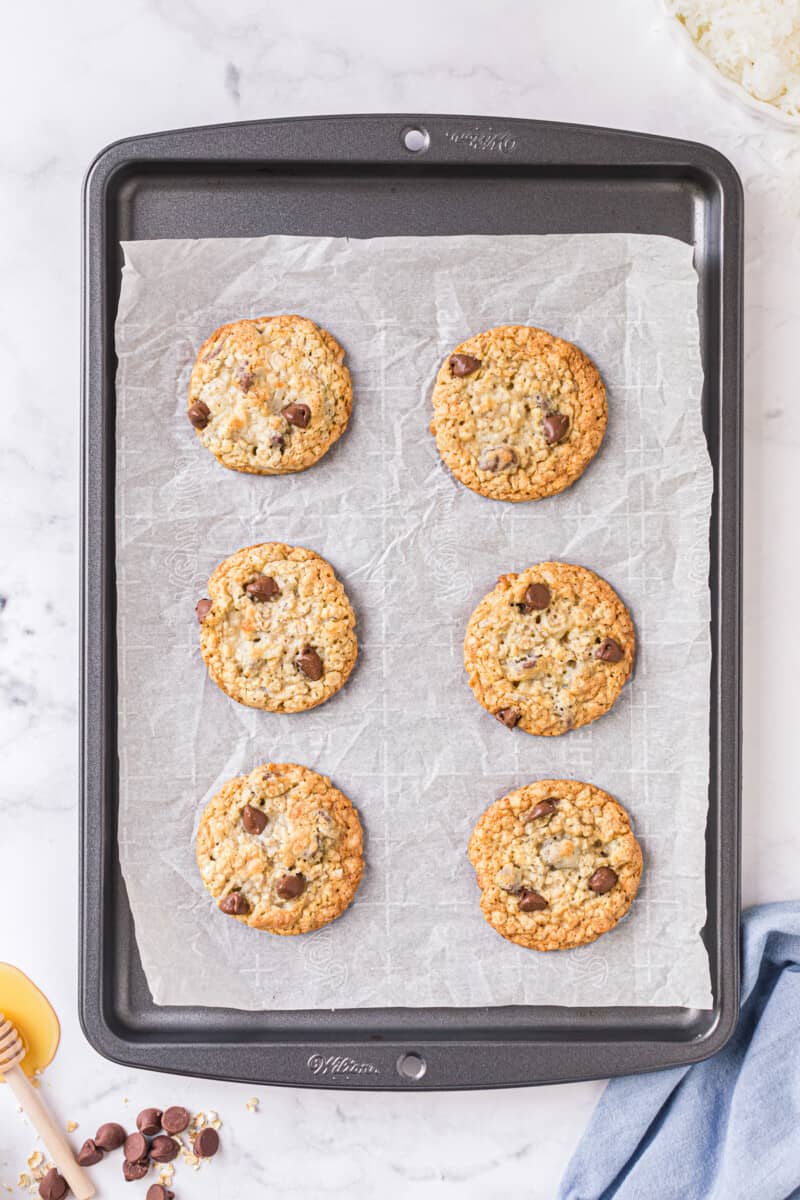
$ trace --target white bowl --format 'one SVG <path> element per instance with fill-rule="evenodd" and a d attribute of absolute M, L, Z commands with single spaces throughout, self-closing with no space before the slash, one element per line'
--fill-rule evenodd
<path fill-rule="evenodd" d="M 758 99 L 751 94 L 739 83 L 725 75 L 707 55 L 699 48 L 686 27 L 668 8 L 666 0 L 662 0 L 662 7 L 667 21 L 675 36 L 691 60 L 702 72 L 722 93 L 735 97 L 748 108 L 786 127 L 800 129 L 800 115 L 787 114 L 772 104 Z"/>

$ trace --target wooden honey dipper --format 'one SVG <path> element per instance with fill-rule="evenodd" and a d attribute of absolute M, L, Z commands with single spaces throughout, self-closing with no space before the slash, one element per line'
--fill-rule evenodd
<path fill-rule="evenodd" d="M 0 1075 L 4 1076 L 22 1109 L 40 1136 L 59 1173 L 65 1178 L 77 1200 L 88 1200 L 95 1195 L 95 1189 L 87 1174 L 75 1160 L 72 1150 L 36 1091 L 30 1083 L 21 1066 L 26 1053 L 24 1044 L 14 1024 L 0 1013 Z"/>

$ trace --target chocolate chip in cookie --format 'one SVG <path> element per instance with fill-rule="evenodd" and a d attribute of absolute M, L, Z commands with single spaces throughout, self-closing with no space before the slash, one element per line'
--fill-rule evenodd
<path fill-rule="evenodd" d="M 523 819 L 525 823 L 542 817 L 552 815 L 556 809 L 557 801 L 553 798 L 548 798 L 536 803 L 533 808 L 526 813 Z"/>
<path fill-rule="evenodd" d="M 601 661 L 612 663 L 620 662 L 624 657 L 624 652 L 621 646 L 613 639 L 608 637 L 603 639 L 595 652 L 595 658 Z"/>
<path fill-rule="evenodd" d="M 212 601 L 208 598 L 202 598 L 197 603 L 195 607 L 196 615 L 199 623 L 202 624 L 209 612 L 213 606 Z"/>
<path fill-rule="evenodd" d="M 220 910 L 228 915 L 234 915 L 238 916 L 245 915 L 251 910 L 248 902 L 244 896 L 239 892 L 234 891 L 223 897 L 218 906 Z"/>
<path fill-rule="evenodd" d="M 494 713 L 497 720 L 508 728 L 513 729 L 519 721 L 521 714 L 518 709 L 511 707 L 507 707 L 501 709 Z"/>
<path fill-rule="evenodd" d="M 283 875 L 276 885 L 276 890 L 277 894 L 280 898 L 285 900 L 294 899 L 303 893 L 306 887 L 306 877 L 301 873 Z"/>
<path fill-rule="evenodd" d="M 306 645 L 295 660 L 295 664 L 299 670 L 311 681 L 318 681 L 321 677 L 323 673 L 323 665 L 322 660 L 316 650 L 311 645 Z"/>
<path fill-rule="evenodd" d="M 549 445 L 553 445 L 562 441 L 568 432 L 569 426 L 569 419 L 563 413 L 553 412 L 544 417 L 542 424 L 546 440 Z"/>
<path fill-rule="evenodd" d="M 527 613 L 544 610 L 549 606 L 551 599 L 551 593 L 550 589 L 546 584 L 540 583 L 535 583 L 528 586 L 524 594 L 523 600 L 520 606 L 523 612 Z"/>
<path fill-rule="evenodd" d="M 274 578 L 270 576 L 261 574 L 257 576 L 245 585 L 245 591 L 252 599 L 263 602 L 271 600 L 280 594 L 280 589 Z"/>
<path fill-rule="evenodd" d="M 594 892 L 598 894 L 604 894 L 612 890 L 616 885 L 618 881 L 618 877 L 615 871 L 608 867 L 600 867 L 593 873 L 588 882 L 588 887 Z"/>
<path fill-rule="evenodd" d="M 523 889 L 520 894 L 518 904 L 520 911 L 527 912 L 542 911 L 548 907 L 547 901 L 538 893 L 530 889 Z"/>
<path fill-rule="evenodd" d="M 246 804 L 242 812 L 242 825 L 247 832 L 256 836 L 261 834 L 266 827 L 267 823 L 267 817 L 260 809 L 249 804 Z"/>
<path fill-rule="evenodd" d="M 246 393 L 251 387 L 254 381 L 254 376 L 251 372 L 248 367 L 240 365 L 236 367 L 234 374 L 237 382 L 242 391 Z"/>
<path fill-rule="evenodd" d="M 202 401 L 197 401 L 189 407 L 187 415 L 190 422 L 195 429 L 203 431 L 208 425 L 211 418 L 211 412 L 208 406 Z"/>
<path fill-rule="evenodd" d="M 518 463 L 517 455 L 514 449 L 506 445 L 501 445 L 483 450 L 478 459 L 478 469 L 496 474 L 510 469 Z"/>
<path fill-rule="evenodd" d="M 451 374 L 457 377 L 465 377 L 475 373 L 481 367 L 482 363 L 480 359 L 464 353 L 456 353 L 450 356 L 449 362 Z"/>
<path fill-rule="evenodd" d="M 282 414 L 285 420 L 291 425 L 300 428 L 306 428 L 310 422 L 311 414 L 311 409 L 307 405 L 299 403 L 294 403 L 287 406 L 282 410 Z"/>

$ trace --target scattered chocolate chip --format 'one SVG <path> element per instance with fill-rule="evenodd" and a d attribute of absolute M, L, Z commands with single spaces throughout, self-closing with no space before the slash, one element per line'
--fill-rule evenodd
<path fill-rule="evenodd" d="M 68 1195 L 69 1188 L 67 1182 L 58 1172 L 55 1167 L 49 1169 L 40 1182 L 38 1191 L 43 1200 L 61 1200 Z"/>
<path fill-rule="evenodd" d="M 279 435 L 273 435 L 270 439 L 270 445 L 275 448 L 281 451 L 285 448 L 285 440 L 283 436 Z"/>
<path fill-rule="evenodd" d="M 165 1110 L 162 1117 L 162 1127 L 167 1133 L 172 1135 L 181 1133 L 187 1128 L 190 1122 L 190 1115 L 186 1108 L 181 1106 L 173 1106 Z"/>
<path fill-rule="evenodd" d="M 90 1138 L 85 1141 L 81 1147 L 76 1157 L 79 1164 L 83 1166 L 89 1166 L 94 1165 L 102 1160 L 103 1156 L 103 1150 L 97 1145 L 95 1140 Z"/>
<path fill-rule="evenodd" d="M 519 721 L 521 714 L 518 709 L 512 707 L 508 707 L 499 710 L 494 714 L 497 720 L 504 724 L 508 729 L 513 729 Z"/>
<path fill-rule="evenodd" d="M 597 894 L 604 894 L 610 891 L 616 884 L 618 880 L 617 874 L 610 867 L 600 867 L 593 873 L 588 882 L 588 887 Z"/>
<path fill-rule="evenodd" d="M 301 428 L 306 428 L 309 423 L 311 415 L 311 410 L 306 404 L 294 403 L 285 407 L 282 411 L 282 415 L 289 424 Z"/>
<path fill-rule="evenodd" d="M 146 1158 L 148 1154 L 148 1143 L 143 1133 L 139 1132 L 129 1134 L 125 1141 L 123 1150 L 125 1159 L 130 1162 L 138 1162 Z"/>
<path fill-rule="evenodd" d="M 244 896 L 239 892 L 234 891 L 222 898 L 217 907 L 224 913 L 228 915 L 246 915 L 250 910 L 250 905 Z M 164 1127 L 169 1132 L 173 1132 L 167 1127 L 164 1123 Z"/>
<path fill-rule="evenodd" d="M 126 1132 L 120 1124 L 111 1122 L 101 1125 L 97 1131 L 94 1141 L 102 1150 L 107 1152 L 115 1150 L 122 1146 L 126 1139 Z"/>
<path fill-rule="evenodd" d="M 220 1140 L 217 1131 L 211 1127 L 206 1127 L 198 1132 L 194 1140 L 193 1147 L 194 1153 L 199 1157 L 209 1158 L 216 1154 L 219 1148 L 219 1144 Z"/>
<path fill-rule="evenodd" d="M 557 802 L 555 799 L 548 798 L 539 802 L 525 815 L 524 820 L 526 822 L 532 821 L 544 816 L 549 816 L 555 811 Z"/>
<path fill-rule="evenodd" d="M 267 824 L 267 817 L 261 810 L 247 803 L 242 812 L 242 825 L 247 832 L 253 835 L 258 835 L 262 833 Z"/>
<path fill-rule="evenodd" d="M 141 1160 L 136 1162 L 132 1162 L 125 1159 L 122 1165 L 122 1172 L 126 1181 L 136 1181 L 145 1177 L 149 1170 L 150 1166 L 149 1160 Z"/>
<path fill-rule="evenodd" d="M 265 575 L 259 575 L 245 585 L 245 591 L 252 599 L 260 601 L 268 601 L 280 594 L 280 589 L 273 577 Z"/>
<path fill-rule="evenodd" d="M 624 652 L 620 645 L 613 638 L 605 638 L 596 649 L 595 654 L 596 659 L 606 662 L 615 663 L 621 661 L 624 657 Z"/>
<path fill-rule="evenodd" d="M 468 376 L 476 372 L 482 366 L 482 360 L 466 354 L 458 353 L 450 356 L 449 363 L 452 376 L 461 377 Z"/>
<path fill-rule="evenodd" d="M 171 1162 L 177 1157 L 179 1150 L 177 1143 L 169 1136 L 165 1134 L 159 1134 L 153 1138 L 150 1147 L 150 1158 L 155 1162 L 162 1164 Z"/>
<path fill-rule="evenodd" d="M 146 1200 L 174 1200 L 174 1193 L 159 1182 L 150 1186 L 146 1194 Z"/>
<path fill-rule="evenodd" d="M 302 894 L 306 886 L 306 881 L 305 876 L 301 873 L 284 875 L 278 882 L 276 886 L 277 895 L 282 899 L 286 900 L 293 899 Z"/>
<path fill-rule="evenodd" d="M 569 428 L 569 419 L 563 413 L 553 412 L 545 416 L 542 423 L 546 441 L 551 445 L 558 443 L 565 437 Z"/>
<path fill-rule="evenodd" d="M 162 1111 L 156 1108 L 146 1108 L 139 1113 L 136 1119 L 137 1129 L 143 1134 L 150 1136 L 157 1134 L 161 1129 L 161 1123 Z"/>
<path fill-rule="evenodd" d="M 527 912 L 541 911 L 548 907 L 547 901 L 539 894 L 532 890 L 524 889 L 520 894 L 518 905 L 520 911 Z"/>
<path fill-rule="evenodd" d="M 213 606 L 212 601 L 208 598 L 202 598 L 196 604 L 195 609 L 198 621 L 201 625 L 204 620 Z"/>
<path fill-rule="evenodd" d="M 551 593 L 550 589 L 546 584 L 540 583 L 535 583 L 528 586 L 525 592 L 522 603 L 520 606 L 524 612 L 528 613 L 534 611 L 538 611 L 546 609 L 550 603 L 551 597 Z"/>
<path fill-rule="evenodd" d="M 206 428 L 209 423 L 211 416 L 210 408 L 202 401 L 198 401 L 189 407 L 187 415 L 190 422 L 195 429 L 202 430 Z"/>
<path fill-rule="evenodd" d="M 246 393 L 252 385 L 254 377 L 247 367 L 242 365 L 238 365 L 235 370 L 234 374 L 237 382 L 242 391 Z"/>
<path fill-rule="evenodd" d="M 490 472 L 495 474 L 509 469 L 517 464 L 517 454 L 511 447 L 503 445 L 501 446 L 488 448 L 482 451 L 478 460 L 478 469 Z"/>
<path fill-rule="evenodd" d="M 315 649 L 307 644 L 295 659 L 295 665 L 307 678 L 313 681 L 319 680 L 323 673 L 323 664 L 319 655 Z"/>

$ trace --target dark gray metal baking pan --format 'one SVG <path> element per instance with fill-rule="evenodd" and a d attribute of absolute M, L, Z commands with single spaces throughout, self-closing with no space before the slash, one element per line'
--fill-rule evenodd
<path fill-rule="evenodd" d="M 541 122 L 450 116 L 387 115 L 278 120 L 167 132 L 118 142 L 104 150 L 91 165 L 84 186 L 82 679 L 81 726 L 82 780 L 80 1010 L 85 1035 L 99 1052 L 126 1065 L 263 1083 L 405 1090 L 508 1086 L 602 1077 L 684 1064 L 709 1056 L 722 1046 L 737 1023 L 739 983 L 739 908 L 742 192 L 737 174 L 725 157 L 703 145 L 620 131 Z M 706 942 L 711 966 L 714 1009 L 519 1007 L 256 1012 L 154 1006 L 143 975 L 116 847 L 117 784 L 114 508 L 115 372 L 113 325 L 120 287 L 121 239 L 282 234 L 367 236 L 631 231 L 666 234 L 694 245 L 699 279 L 699 313 L 705 378 L 703 418 L 715 475 L 711 535 L 712 645 Z"/>

